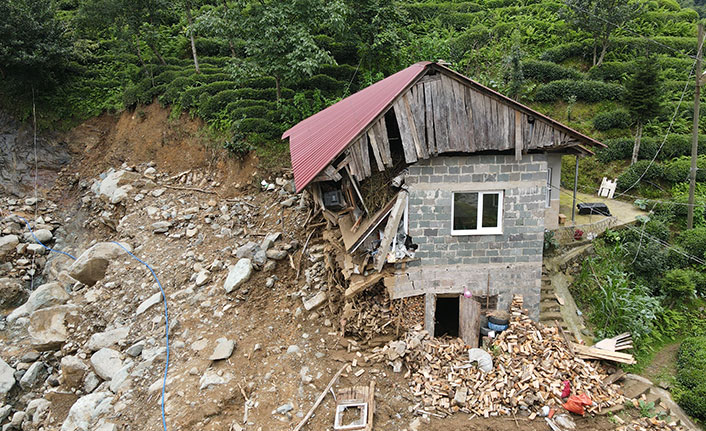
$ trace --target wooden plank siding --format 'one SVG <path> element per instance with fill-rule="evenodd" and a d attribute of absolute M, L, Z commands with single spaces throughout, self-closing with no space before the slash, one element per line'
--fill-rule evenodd
<path fill-rule="evenodd" d="M 437 72 L 437 74 L 424 76 L 396 99 L 391 105 L 398 128 L 405 160 L 409 164 L 445 153 L 469 153 L 492 150 L 503 151 L 513 151 L 518 161 L 526 151 L 548 147 L 560 148 L 576 141 L 570 135 L 542 118 L 537 118 L 517 108 L 496 95 L 486 94 L 445 72 Z M 369 126 L 363 134 L 346 148 L 344 162 L 340 165 L 347 163 L 352 175 L 360 182 L 373 173 L 372 163 L 380 172 L 393 166 L 390 144 L 384 114 Z M 319 176 L 323 180 L 329 176 Z"/>

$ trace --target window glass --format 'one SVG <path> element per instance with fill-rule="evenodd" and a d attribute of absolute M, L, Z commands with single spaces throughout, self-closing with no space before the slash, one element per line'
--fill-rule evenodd
<path fill-rule="evenodd" d="M 483 199 L 482 212 L 482 219 L 481 223 L 483 228 L 493 227 L 498 227 L 498 217 L 499 195 L 498 193 L 486 193 L 482 195 Z"/>
<path fill-rule="evenodd" d="M 454 193 L 454 209 L 453 230 L 472 230 L 477 229 L 478 205 L 478 193 Z"/>

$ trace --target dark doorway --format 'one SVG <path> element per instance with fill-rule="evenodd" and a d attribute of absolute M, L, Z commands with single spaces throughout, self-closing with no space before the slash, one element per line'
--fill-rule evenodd
<path fill-rule="evenodd" d="M 434 336 L 439 337 L 444 335 L 448 335 L 452 337 L 459 337 L 459 296 L 454 296 L 452 297 L 437 297 L 436 303 Z"/>

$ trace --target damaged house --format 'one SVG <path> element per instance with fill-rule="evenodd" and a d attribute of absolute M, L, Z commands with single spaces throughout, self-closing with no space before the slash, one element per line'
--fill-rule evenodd
<path fill-rule="evenodd" d="M 336 258 L 349 284 L 346 298 L 382 281 L 391 299 L 424 296 L 424 326 L 432 335 L 455 334 L 474 346 L 477 342 L 478 307 L 507 309 L 514 293 L 522 295 L 533 319 L 539 315 L 544 230 L 557 227 L 559 216 L 559 188 L 562 155 L 592 155 L 591 148 L 602 144 L 440 64 L 421 61 L 346 98 L 292 127 L 282 135 L 289 140 L 296 191 L 309 190 L 331 228 L 339 229 L 344 253 Z"/>

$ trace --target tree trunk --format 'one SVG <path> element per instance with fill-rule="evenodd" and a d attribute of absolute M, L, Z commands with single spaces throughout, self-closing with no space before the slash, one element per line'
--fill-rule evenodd
<path fill-rule="evenodd" d="M 146 41 L 146 42 L 148 46 L 152 51 L 153 53 L 157 58 L 160 62 L 161 64 L 166 65 L 166 63 L 163 57 L 161 56 L 156 47 L 153 43 L 149 42 Z"/>
<path fill-rule="evenodd" d="M 185 5 L 186 15 L 189 28 L 188 30 L 191 46 L 192 52 L 195 68 L 196 73 L 199 74 L 200 72 L 197 53 L 195 42 L 193 27 L 193 21 L 190 9 L 190 2 L 187 1 Z"/>
<path fill-rule="evenodd" d="M 609 42 L 609 40 L 607 39 L 603 41 L 600 55 L 598 59 L 594 64 L 594 66 L 600 66 L 602 63 L 606 54 Z"/>
<path fill-rule="evenodd" d="M 139 38 L 136 37 L 132 39 L 133 45 L 136 51 L 136 53 L 141 64 L 144 69 L 146 65 L 142 56 L 141 51 L 139 44 L 140 44 Z"/>
<path fill-rule="evenodd" d="M 643 125 L 640 123 L 638 123 L 637 126 L 634 146 L 631 161 L 631 165 L 635 164 L 637 161 L 640 147 Z"/>
<path fill-rule="evenodd" d="M 593 53 L 592 67 L 593 66 L 595 66 L 597 61 L 597 42 L 594 38 Z"/>
<path fill-rule="evenodd" d="M 280 77 L 275 75 L 274 77 L 276 82 L 276 98 L 278 102 L 279 102 L 281 98 L 281 94 Z"/>

